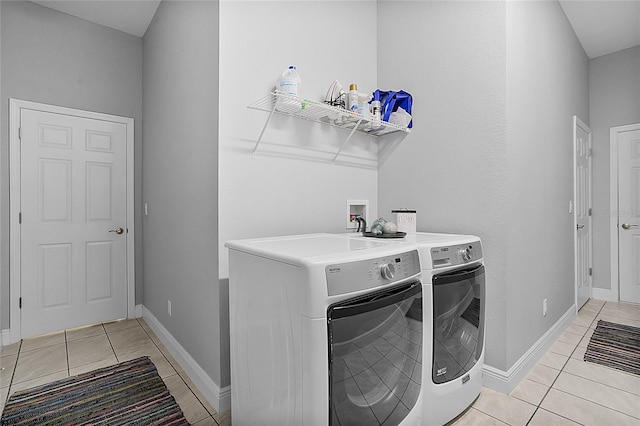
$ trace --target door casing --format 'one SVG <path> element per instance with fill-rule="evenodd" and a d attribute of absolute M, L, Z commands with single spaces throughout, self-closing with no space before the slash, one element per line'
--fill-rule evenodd
<path fill-rule="evenodd" d="M 577 157 L 578 141 L 578 128 L 580 128 L 589 135 L 588 148 L 590 152 L 592 149 L 592 131 L 579 117 L 573 116 L 573 127 L 574 131 L 573 140 L 573 169 L 574 183 L 573 187 L 574 191 L 573 220 L 574 244 L 574 271 L 575 281 L 574 285 L 575 291 L 575 300 L 576 312 L 580 309 L 578 293 L 579 281 L 579 261 L 578 232 L 577 228 L 578 222 L 578 212 L 581 207 L 579 201 L 585 202 L 589 205 L 585 206 L 588 211 L 587 215 L 588 217 L 587 223 L 588 245 L 587 243 L 589 269 L 591 269 L 593 264 L 592 256 L 593 252 L 593 247 L 592 243 L 593 235 L 593 225 L 591 213 L 592 203 L 592 156 L 589 151 L 588 189 L 587 200 L 579 200 L 577 175 L 578 161 Z M 592 292 L 593 280 L 590 273 L 587 278 L 589 299 L 592 297 Z"/>
<path fill-rule="evenodd" d="M 53 113 L 71 115 L 84 118 L 111 121 L 126 125 L 126 149 L 127 153 L 126 168 L 127 187 L 126 192 L 126 216 L 128 232 L 127 239 L 127 264 L 126 268 L 127 282 L 127 315 L 129 319 L 135 317 L 135 249 L 134 200 L 134 122 L 133 118 L 124 117 L 51 105 L 11 98 L 9 124 L 10 136 L 9 140 L 10 208 L 9 217 L 10 225 L 9 230 L 10 248 L 9 252 L 10 278 L 10 342 L 15 343 L 21 339 L 21 317 L 20 312 L 21 278 L 20 263 L 21 265 L 20 228 L 19 217 L 21 202 L 21 187 L 20 183 L 21 167 L 19 130 L 20 126 L 20 110 L 24 108 Z"/>

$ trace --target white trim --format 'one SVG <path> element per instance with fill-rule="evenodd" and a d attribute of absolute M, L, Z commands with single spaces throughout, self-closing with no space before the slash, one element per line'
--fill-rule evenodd
<path fill-rule="evenodd" d="M 126 205 L 127 217 L 127 318 L 135 318 L 135 247 L 134 196 L 134 119 L 130 118 L 33 102 L 11 98 L 10 102 L 9 131 L 9 170 L 10 174 L 9 231 L 10 248 L 9 252 L 10 278 L 10 328 L 11 342 L 15 343 L 21 339 L 21 317 L 19 307 L 19 299 L 21 292 L 20 259 L 20 227 L 18 221 L 18 213 L 21 205 L 20 194 L 20 143 L 18 135 L 20 124 L 20 109 L 29 109 L 53 113 L 106 121 L 124 124 L 126 128 L 127 166 L 126 164 L 127 184 Z"/>
<path fill-rule="evenodd" d="M 594 299 L 608 301 L 618 301 L 617 296 L 617 294 L 613 294 L 613 291 L 609 289 L 596 288 L 592 288 L 592 298 Z"/>
<path fill-rule="evenodd" d="M 576 308 L 573 304 L 560 319 L 528 350 L 506 372 L 494 367 L 485 364 L 483 368 L 483 385 L 502 393 L 509 394 L 515 389 L 522 379 L 527 375 L 529 371 L 554 343 L 559 335 L 571 324 L 576 317 Z"/>
<path fill-rule="evenodd" d="M 21 204 L 20 197 L 20 158 L 19 139 L 18 134 L 20 126 L 20 109 L 19 102 L 10 98 L 9 132 L 9 171 L 10 175 L 9 220 L 10 224 L 9 231 L 9 241 L 10 245 L 9 254 L 9 288 L 9 297 L 10 335 L 12 343 L 18 342 L 21 338 L 21 320 L 19 308 L 20 286 L 21 279 L 20 272 L 20 261 L 19 256 L 12 253 L 20 253 L 20 228 L 17 216 Z"/>
<path fill-rule="evenodd" d="M 143 314 L 142 316 L 147 323 L 198 388 L 213 407 L 219 413 L 223 413 L 231 409 L 231 387 L 227 386 L 220 388 L 171 334 L 143 304 L 142 308 Z"/>
<path fill-rule="evenodd" d="M 573 230 L 574 272 L 574 303 L 576 307 L 576 312 L 578 309 L 578 284 L 579 279 L 578 266 L 578 253 L 577 230 L 577 216 L 576 212 L 577 208 L 577 181 L 576 177 L 577 159 L 577 128 L 579 119 L 575 114 L 573 117 L 573 155 L 572 153 L 573 167 L 572 171 L 573 177 L 573 210 L 572 212 Z"/>
<path fill-rule="evenodd" d="M 135 318 L 142 318 L 143 316 L 143 305 L 141 304 L 135 306 Z"/>
<path fill-rule="evenodd" d="M 610 202 L 609 206 L 610 228 L 610 267 L 611 271 L 610 282 L 610 298 L 604 300 L 619 301 L 619 272 L 618 255 L 619 255 L 618 214 L 618 135 L 624 132 L 640 130 L 640 124 L 630 124 L 632 125 L 619 126 L 610 128 Z"/>
<path fill-rule="evenodd" d="M 577 181 L 576 177 L 577 161 L 577 128 L 579 127 L 589 135 L 588 148 L 592 151 L 592 131 L 580 118 L 575 115 L 573 117 L 573 212 L 573 230 L 574 252 L 574 300 L 576 312 L 582 307 L 578 305 L 578 287 L 579 283 L 578 262 L 578 244 L 577 215 L 576 211 L 577 207 Z M 592 216 L 589 214 L 588 223 L 589 263 L 591 269 L 593 265 L 593 246 L 592 242 L 593 238 L 593 227 Z M 588 156 L 589 168 L 589 180 L 588 209 L 592 209 L 592 156 L 590 152 Z M 593 293 L 593 277 L 589 276 L 588 280 L 589 292 L 590 298 Z"/>
<path fill-rule="evenodd" d="M 0 330 L 0 347 L 5 346 L 7 346 L 11 344 L 11 339 L 10 332 L 9 328 L 4 330 Z"/>

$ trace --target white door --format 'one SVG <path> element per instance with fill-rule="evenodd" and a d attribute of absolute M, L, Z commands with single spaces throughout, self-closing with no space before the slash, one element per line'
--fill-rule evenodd
<path fill-rule="evenodd" d="M 618 208 L 619 278 L 620 300 L 630 302 L 640 303 L 640 129 L 618 133 Z"/>
<path fill-rule="evenodd" d="M 580 309 L 591 296 L 592 286 L 592 256 L 591 233 L 591 167 L 592 163 L 591 154 L 591 130 L 578 118 L 574 116 L 574 168 L 575 198 L 574 215 L 576 228 L 574 245 L 575 249 L 576 308 Z"/>
<path fill-rule="evenodd" d="M 21 330 L 23 338 L 59 330 L 127 317 L 127 163 L 127 127 L 121 123 L 22 108 L 20 112 L 20 212 L 20 250 Z"/>

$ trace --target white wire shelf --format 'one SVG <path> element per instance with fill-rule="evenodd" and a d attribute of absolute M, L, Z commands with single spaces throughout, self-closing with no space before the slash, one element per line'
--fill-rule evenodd
<path fill-rule="evenodd" d="M 350 130 L 349 134 L 333 157 L 332 164 L 336 161 L 355 132 L 377 137 L 393 133 L 401 132 L 405 134 L 410 133 L 410 129 L 391 123 L 354 113 L 340 107 L 332 106 L 322 102 L 314 101 L 278 92 L 273 92 L 249 105 L 247 108 L 267 112 L 269 115 L 252 151 L 252 155 L 255 157 L 265 131 L 274 113 L 281 114 Z M 395 142 L 390 151 L 394 150 L 402 139 Z"/>

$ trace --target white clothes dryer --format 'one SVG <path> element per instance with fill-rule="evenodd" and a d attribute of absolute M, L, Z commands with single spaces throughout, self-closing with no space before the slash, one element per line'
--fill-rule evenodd
<path fill-rule="evenodd" d="M 422 365 L 424 324 L 420 313 L 423 295 L 417 246 L 392 244 L 374 239 L 355 239 L 345 235 L 314 234 L 293 236 L 230 241 L 225 244 L 230 250 L 229 300 L 230 304 L 231 384 L 233 422 L 237 425 L 420 425 L 423 405 L 421 384 L 424 376 Z"/>

